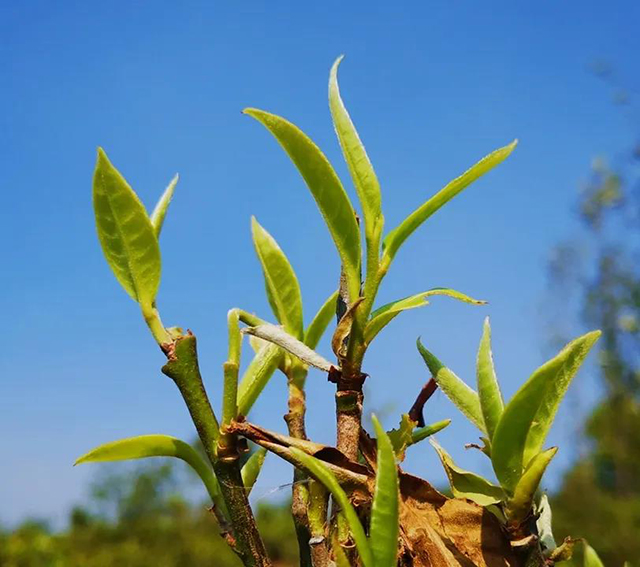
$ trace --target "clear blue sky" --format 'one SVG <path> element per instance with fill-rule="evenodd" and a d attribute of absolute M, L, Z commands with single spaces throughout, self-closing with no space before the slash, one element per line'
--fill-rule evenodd
<path fill-rule="evenodd" d="M 487 308 L 475 308 L 443 299 L 401 316 L 377 342 L 367 361 L 371 407 L 386 408 L 389 427 L 407 409 L 427 375 L 414 346 L 417 335 L 462 377 L 474 381 L 474 360 L 484 315 L 492 316 L 497 367 L 507 395 L 543 360 L 544 268 L 551 247 L 577 227 L 571 212 L 578 184 L 594 155 L 611 153 L 629 143 L 633 134 L 599 82 L 586 69 L 592 58 L 607 58 L 623 70 L 635 70 L 640 46 L 638 2 L 315 2 L 1 2 L 0 3 L 0 159 L 3 193 L 0 221 L 3 246 L 0 302 L 5 332 L 0 367 L 0 523 L 10 524 L 32 514 L 62 520 L 71 504 L 82 499 L 96 467 L 70 467 L 76 457 L 98 443 L 142 433 L 167 433 L 190 439 L 193 430 L 173 384 L 158 371 L 163 358 L 144 327 L 136 307 L 115 282 L 101 254 L 93 225 L 91 178 L 97 145 L 103 146 L 149 208 L 176 171 L 182 176 L 161 240 L 164 268 L 159 304 L 166 323 L 192 328 L 199 338 L 203 370 L 214 401 L 218 404 L 225 347 L 225 313 L 231 305 L 268 314 L 259 267 L 252 249 L 249 220 L 252 213 L 278 239 L 299 274 L 308 318 L 335 286 L 339 267 L 331 241 L 311 198 L 293 166 L 262 127 L 239 112 L 248 105 L 283 114 L 304 129 L 324 149 L 351 190 L 331 125 L 326 99 L 328 71 L 337 54 L 347 54 L 341 69 L 341 89 L 381 180 L 388 228 L 487 152 L 518 137 L 521 143 L 510 159 L 443 210 L 404 246 L 380 295 L 383 302 L 437 286 L 453 287 L 491 302 Z M 476 440 L 476 433 L 440 393 L 428 406 L 429 419 L 455 418 L 453 425 L 438 437 L 464 467 L 489 472 L 482 456 L 464 452 L 463 443 Z M 309 375 L 309 433 L 321 442 L 333 440 L 333 388 L 319 372 Z M 252 417 L 261 425 L 284 431 L 284 381 L 276 376 Z M 562 446 L 552 479 L 570 462 L 575 421 L 567 408 L 552 438 Z M 444 477 L 426 443 L 413 451 L 406 468 L 441 483 Z M 270 458 L 257 493 L 289 480 L 288 466 Z M 588 371 L 579 377 L 576 390 L 593 388 Z"/>

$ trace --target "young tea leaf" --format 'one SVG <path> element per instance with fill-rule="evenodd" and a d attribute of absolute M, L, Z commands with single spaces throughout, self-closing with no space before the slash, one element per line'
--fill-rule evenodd
<path fill-rule="evenodd" d="M 339 484 L 335 476 L 322 462 L 315 458 L 296 448 L 291 448 L 290 452 L 305 468 L 307 472 L 326 487 L 332 495 L 335 501 L 340 507 L 347 521 L 358 551 L 361 560 L 364 567 L 378 567 L 374 562 L 372 552 L 363 527 L 347 495 Z"/>
<path fill-rule="evenodd" d="M 360 288 L 360 267 L 361 259 L 360 234 L 354 210 L 335 171 L 325 156 L 309 137 L 294 125 L 281 117 L 257 109 L 249 108 L 243 111 L 262 123 L 273 135 L 285 150 L 300 172 L 311 192 L 325 220 L 341 258 L 347 277 L 351 297 L 358 297 Z"/>
<path fill-rule="evenodd" d="M 366 234 L 373 234 L 375 227 L 381 216 L 381 195 L 379 183 L 364 147 L 361 141 L 341 98 L 337 76 L 338 67 L 343 58 L 342 56 L 336 60 L 331 69 L 329 85 L 329 103 L 335 129 L 358 196 L 362 207 L 364 217 Z"/>
<path fill-rule="evenodd" d="M 387 435 L 392 444 L 396 458 L 398 461 L 402 462 L 405 457 L 406 448 L 413 443 L 412 438 L 412 433 L 416 426 L 416 421 L 412 420 L 408 414 L 403 414 L 398 428 L 388 431 Z"/>
<path fill-rule="evenodd" d="M 437 433 L 445 428 L 450 425 L 452 419 L 446 419 L 415 430 L 412 432 L 411 439 L 411 444 L 415 444 Z"/>
<path fill-rule="evenodd" d="M 257 479 L 263 465 L 266 455 L 267 450 L 261 447 L 255 451 L 243 466 L 241 470 L 241 475 L 244 487 L 248 495 L 251 491 Z"/>
<path fill-rule="evenodd" d="M 143 205 L 135 193 L 115 167 L 111 163 L 103 150 L 99 147 L 98 155 L 93 181 L 93 203 L 99 239 L 105 256 L 116 277 L 127 293 L 145 309 L 150 309 L 156 296 L 160 281 L 161 269 L 160 250 L 154 229 Z"/>
<path fill-rule="evenodd" d="M 527 437 L 524 456 L 524 462 L 525 466 L 541 449 L 551 427 L 559 406 L 574 376 L 593 346 L 601 335 L 601 331 L 593 331 L 571 342 L 551 361 L 547 364 L 557 369 L 554 378 L 550 380 Z"/>
<path fill-rule="evenodd" d="M 397 227 L 388 234 L 384 241 L 384 254 L 389 261 L 393 259 L 399 248 L 414 231 L 433 214 L 472 183 L 498 165 L 508 157 L 516 146 L 517 140 L 510 144 L 493 152 L 485 157 L 460 176 L 452 181 L 412 213 Z"/>
<path fill-rule="evenodd" d="M 483 432 L 486 432 L 481 410 L 478 394 L 450 370 L 443 365 L 436 357 L 423 346 L 418 337 L 417 346 L 419 351 L 434 379 L 445 394 L 471 422 Z"/>
<path fill-rule="evenodd" d="M 88 452 L 76 460 L 74 465 L 93 462 L 102 462 L 139 459 L 151 457 L 175 457 L 181 459 L 190 465 L 200 477 L 214 503 L 218 504 L 221 499 L 220 489 L 216 478 L 212 470 L 191 446 L 177 438 L 165 435 L 144 435 L 136 437 L 128 438 L 104 444 Z"/>
<path fill-rule="evenodd" d="M 244 416 L 248 414 L 269 380 L 280 364 L 284 356 L 283 352 L 276 344 L 266 343 L 256 354 L 244 373 L 238 387 L 238 414 Z"/>
<path fill-rule="evenodd" d="M 547 467 L 557 452 L 557 447 L 554 447 L 540 453 L 531 460 L 515 488 L 513 497 L 507 502 L 507 516 L 510 521 L 516 523 L 521 523 L 528 517 L 532 509 L 535 494 L 540 484 L 543 475 Z"/>
<path fill-rule="evenodd" d="M 478 352 L 477 359 L 477 382 L 479 399 L 489 439 L 493 437 L 494 432 L 501 417 L 504 407 L 502 396 L 495 372 L 491 347 L 491 331 L 488 316 L 484 322 L 483 333 Z"/>
<path fill-rule="evenodd" d="M 150 219 L 156 235 L 156 238 L 159 238 L 163 225 L 167 211 L 172 199 L 179 177 L 177 173 L 167 187 L 155 207 L 151 215 Z"/>
<path fill-rule="evenodd" d="M 296 275 L 287 258 L 273 237 L 252 216 L 252 232 L 255 249 L 262 266 L 267 293 L 272 309 L 278 320 L 284 327 L 287 332 L 297 338 L 302 340 L 303 332 L 303 324 L 302 301 L 300 287 Z"/>
<path fill-rule="evenodd" d="M 533 455 L 532 447 L 541 447 L 549 427 L 550 423 L 537 427 L 538 414 L 549 387 L 555 389 L 554 383 L 570 381 L 600 333 L 595 332 L 584 335 L 568 344 L 557 356 L 536 370 L 527 381 L 516 393 L 505 408 L 492 440 L 492 464 L 497 477 L 505 490 L 512 494 L 522 474 L 525 463 L 525 446 L 530 446 L 526 454 Z M 544 412 L 545 420 L 551 420 L 558 406 L 551 404 L 552 412 Z M 533 426 L 536 427 L 532 442 L 527 440 Z"/>
<path fill-rule="evenodd" d="M 329 362 L 316 352 L 294 337 L 290 335 L 283 329 L 275 325 L 267 324 L 264 324 L 253 327 L 247 327 L 243 329 L 245 333 L 256 336 L 271 343 L 275 344 L 298 358 L 305 363 L 326 372 L 330 371 L 332 367 L 338 367 Z"/>
<path fill-rule="evenodd" d="M 584 545 L 584 552 L 583 567 L 604 567 L 603 563 L 594 549 L 590 545 L 585 542 Z"/>
<path fill-rule="evenodd" d="M 322 336 L 326 330 L 329 324 L 335 315 L 338 295 L 338 291 L 335 291 L 325 302 L 318 311 L 305 331 L 303 342 L 310 348 L 315 349 Z"/>
<path fill-rule="evenodd" d="M 375 415 L 372 418 L 377 438 L 377 468 L 374 495 L 372 503 L 369 540 L 373 556 L 375 567 L 396 567 L 397 563 L 399 527 L 399 487 L 398 472 L 393 445 Z"/>
<path fill-rule="evenodd" d="M 506 497 L 501 488 L 491 483 L 482 477 L 473 473 L 457 467 L 450 456 L 434 439 L 430 439 L 430 442 L 437 452 L 447 475 L 454 496 L 458 498 L 466 498 L 473 501 L 481 506 L 489 506 L 501 502 Z"/>

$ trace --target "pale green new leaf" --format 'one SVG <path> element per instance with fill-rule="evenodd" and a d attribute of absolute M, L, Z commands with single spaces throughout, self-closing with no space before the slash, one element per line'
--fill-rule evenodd
<path fill-rule="evenodd" d="M 491 331 L 488 317 L 484 320 L 483 333 L 478 352 L 477 359 L 477 384 L 480 403 L 489 439 L 493 437 L 494 432 L 501 417 L 504 407 L 502 396 L 495 372 L 491 347 Z"/>
<path fill-rule="evenodd" d="M 146 309 L 151 308 L 159 287 L 161 271 L 161 262 L 159 246 L 153 226 L 142 203 L 123 177 L 111 163 L 103 150 L 99 147 L 98 155 L 93 181 L 93 203 L 99 239 L 105 256 L 117 279 L 130 296 Z"/>
<path fill-rule="evenodd" d="M 535 494 L 540 484 L 543 475 L 547 467 L 557 452 L 557 447 L 553 447 L 536 455 L 530 462 L 516 486 L 514 492 L 513 497 L 508 500 L 507 507 L 507 515 L 510 520 L 516 522 L 520 522 L 524 521 L 531 511 Z"/>
<path fill-rule="evenodd" d="M 330 72 L 329 91 L 329 103 L 335 129 L 358 196 L 362 207 L 365 224 L 365 230 L 367 234 L 373 234 L 376 225 L 381 215 L 381 194 L 378 180 L 362 143 L 341 98 L 337 76 L 338 67 L 343 58 L 343 55 L 335 61 Z"/>
<path fill-rule="evenodd" d="M 165 435 L 143 435 L 119 440 L 101 445 L 85 454 L 76 460 L 74 465 L 93 462 L 102 462 L 128 460 L 152 457 L 175 457 L 181 459 L 190 465 L 200 477 L 213 501 L 218 504 L 221 498 L 218 482 L 212 470 L 191 446 L 177 438 Z"/>
<path fill-rule="evenodd" d="M 489 506 L 501 502 L 505 497 L 503 490 L 482 477 L 473 473 L 457 467 L 450 456 L 434 439 L 430 439 L 430 442 L 437 452 L 447 475 L 454 496 L 458 498 L 466 498 L 476 503 L 481 506 Z"/>
<path fill-rule="evenodd" d="M 387 304 L 373 311 L 369 321 L 366 325 L 364 335 L 366 344 L 369 344 L 382 329 L 401 312 L 423 306 L 428 304 L 426 297 L 438 295 L 447 296 L 463 302 L 478 305 L 483 305 L 487 303 L 481 300 L 477 300 L 455 290 L 444 288 L 436 288 L 401 299 Z"/>
<path fill-rule="evenodd" d="M 157 238 L 159 238 L 163 225 L 167 211 L 172 199 L 179 177 L 177 173 L 167 187 L 155 207 L 150 218 L 152 224 Z"/>
<path fill-rule="evenodd" d="M 504 489 L 512 494 L 521 476 L 525 465 L 524 456 L 526 445 L 540 447 L 548 430 L 550 423 L 537 428 L 538 412 L 550 386 L 555 390 L 554 382 L 559 381 L 567 381 L 576 373 L 587 353 L 599 335 L 597 331 L 582 336 L 568 344 L 558 355 L 537 369 L 516 393 L 505 408 L 492 440 L 492 464 L 497 477 Z M 535 424 L 538 432 L 534 434 L 534 442 L 528 442 L 527 438 Z M 555 415 L 556 405 L 551 413 L 545 412 L 546 419 L 551 419 Z M 531 448 L 527 454 L 532 454 Z"/>
<path fill-rule="evenodd" d="M 416 422 L 410 418 L 408 414 L 402 414 L 400 422 L 398 427 L 387 432 L 387 435 L 391 442 L 394 450 L 395 455 L 398 461 L 402 462 L 405 457 L 406 448 L 412 444 L 412 433 L 416 426 Z"/>
<path fill-rule="evenodd" d="M 255 249 L 262 266 L 268 298 L 271 304 L 272 309 L 277 319 L 284 327 L 287 332 L 299 339 L 303 337 L 303 324 L 302 301 L 300 287 L 296 275 L 287 258 L 273 237 L 252 216 L 252 232 Z"/>
<path fill-rule="evenodd" d="M 374 494 L 372 504 L 370 525 L 369 540 L 374 560 L 375 567 L 396 567 L 397 563 L 399 524 L 399 487 L 398 472 L 393 445 L 375 415 L 371 417 L 377 436 L 377 467 Z"/>
<path fill-rule="evenodd" d="M 336 312 L 338 293 L 337 289 L 325 302 L 318 311 L 305 331 L 303 342 L 310 348 L 315 349 L 329 324 L 334 317 Z"/>
<path fill-rule="evenodd" d="M 385 254 L 389 259 L 393 259 L 399 248 L 414 231 L 433 214 L 472 183 L 506 159 L 511 153 L 517 144 L 517 140 L 510 144 L 493 152 L 485 157 L 460 176 L 452 181 L 412 213 L 397 227 L 388 234 L 384 240 Z"/>
<path fill-rule="evenodd" d="M 481 410 L 478 394 L 449 369 L 442 364 L 436 357 L 423 346 L 418 337 L 417 342 L 417 346 L 420 353 L 435 380 L 440 388 L 454 404 L 474 425 L 484 433 L 486 432 Z"/>
<path fill-rule="evenodd" d="M 583 567 L 604 567 L 603 563 L 594 549 L 590 545 L 585 542 L 584 545 L 584 550 Z"/>
<path fill-rule="evenodd" d="M 445 428 L 450 425 L 452 419 L 447 419 L 440 421 L 414 430 L 411 435 L 411 444 L 415 444 L 437 433 Z"/>
<path fill-rule="evenodd" d="M 271 377 L 280 364 L 284 356 L 283 351 L 276 344 L 265 343 L 263 347 L 257 352 L 241 378 L 238 388 L 238 415 L 247 416 L 249 412 Z"/>
<path fill-rule="evenodd" d="M 525 466 L 541 449 L 551 427 L 560 404 L 574 376 L 593 346 L 601 335 L 601 331 L 593 331 L 568 344 L 554 360 L 561 359 L 561 366 L 558 370 L 554 379 L 550 380 L 539 408 L 530 429 L 525 446 L 524 461 Z"/>
<path fill-rule="evenodd" d="M 310 190 L 324 218 L 339 253 L 349 284 L 350 296 L 355 297 L 359 296 L 361 255 L 360 234 L 354 210 L 335 171 L 325 156 L 309 137 L 293 124 L 278 116 L 257 109 L 249 108 L 243 111 L 262 123 L 275 137 L 295 164 Z"/>
<path fill-rule="evenodd" d="M 248 496 L 251 491 L 257 479 L 263 465 L 267 451 L 265 448 L 260 447 L 254 452 L 243 466 L 241 470 L 241 475 L 244 486 Z"/>
<path fill-rule="evenodd" d="M 374 562 L 372 552 L 363 527 L 347 495 L 339 484 L 335 476 L 322 462 L 299 449 L 292 447 L 290 450 L 291 454 L 304 466 L 307 472 L 326 487 L 332 495 L 335 501 L 340 507 L 347 521 L 359 554 L 364 567 L 378 567 Z"/>

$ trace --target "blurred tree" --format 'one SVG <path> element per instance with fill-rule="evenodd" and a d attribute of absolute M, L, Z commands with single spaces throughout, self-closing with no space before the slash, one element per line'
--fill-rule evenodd
<path fill-rule="evenodd" d="M 572 242 L 563 244 L 555 250 L 550 266 L 551 279 L 556 294 L 569 304 L 577 298 L 582 323 L 587 327 L 603 329 L 598 364 L 601 388 L 596 404 L 584 427 L 587 449 L 567 474 L 559 491 L 552 500 L 556 537 L 583 536 L 596 549 L 606 565 L 640 564 L 640 262 L 640 142 L 607 163 L 602 159 L 594 160 L 591 173 L 580 194 L 578 213 L 583 223 L 581 234 Z M 614 102 L 623 108 L 636 133 L 640 133 L 640 122 L 635 119 L 633 94 L 619 88 L 617 78 L 610 67 L 599 63 L 593 70 L 613 88 Z"/>

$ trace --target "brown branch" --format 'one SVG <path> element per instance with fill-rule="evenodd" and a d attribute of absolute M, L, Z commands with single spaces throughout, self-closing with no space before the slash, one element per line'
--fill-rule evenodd
<path fill-rule="evenodd" d="M 410 419 L 416 422 L 418 427 L 425 427 L 425 422 L 423 412 L 424 406 L 438 387 L 433 377 L 422 388 L 408 414 Z"/>

